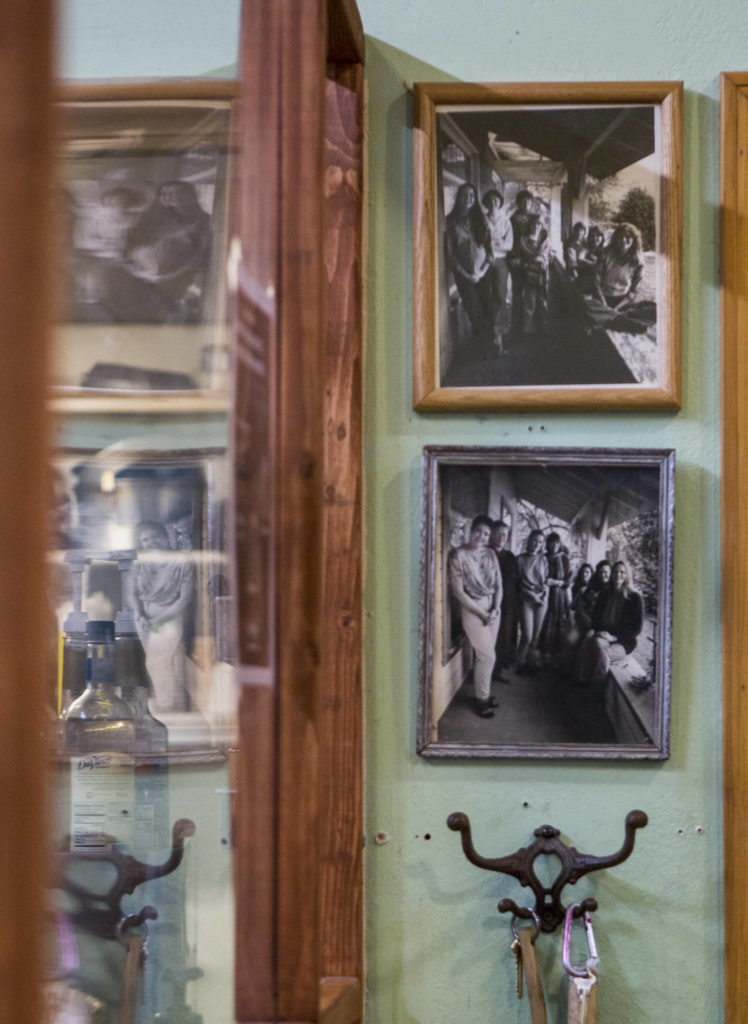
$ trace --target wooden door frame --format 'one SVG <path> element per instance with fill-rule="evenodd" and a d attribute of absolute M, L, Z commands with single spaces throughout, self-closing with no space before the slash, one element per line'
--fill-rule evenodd
<path fill-rule="evenodd" d="M 748 862 L 748 691 L 745 684 L 748 655 L 748 528 L 745 517 L 748 504 L 748 303 L 748 73 L 722 73 L 721 78 L 721 195 L 722 437 L 722 623 L 725 965 L 725 1024 L 743 1024 L 748 1018 Z"/>
<path fill-rule="evenodd" d="M 363 927 L 362 922 L 361 463 L 363 88 L 363 32 L 352 0 L 244 0 L 241 45 L 239 216 L 243 276 L 272 301 L 273 331 L 269 347 L 271 500 L 270 584 L 273 643 L 265 676 L 260 679 L 250 663 L 240 667 L 241 690 L 235 843 L 237 921 L 236 1019 L 241 1022 L 318 1021 L 352 1024 L 362 1016 Z M 237 516 L 248 515 L 253 481 L 237 471 Z M 249 582 L 239 559 L 237 592 L 241 595 Z M 252 622 L 240 621 L 240 645 Z M 247 410 L 237 409 L 237 425 Z"/>
<path fill-rule="evenodd" d="M 3 380 L 0 407 L 0 528 L 0 678 L 3 712 L 0 718 L 0 771 L 3 781 L 0 811 L 4 836 L 0 849 L 0 899 L 9 932 L 0 952 L 0 1024 L 41 1020 L 46 869 L 48 860 L 48 830 L 44 794 L 49 759 L 50 717 L 54 702 L 55 654 L 45 583 L 45 560 L 49 490 L 47 447 L 46 383 L 51 319 L 54 246 L 51 242 L 53 11 L 52 0 L 6 0 L 0 15 L 0 103 L 3 134 L 0 156 L 0 360 Z"/>

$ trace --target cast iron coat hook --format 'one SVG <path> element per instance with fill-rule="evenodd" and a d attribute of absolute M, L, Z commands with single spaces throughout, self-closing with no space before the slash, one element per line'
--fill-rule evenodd
<path fill-rule="evenodd" d="M 642 810 L 632 810 L 626 815 L 624 843 L 616 853 L 603 857 L 581 854 L 573 847 L 569 847 L 559 839 L 560 831 L 553 826 L 543 825 L 534 830 L 535 842 L 511 855 L 499 858 L 486 858 L 477 853 L 473 845 L 469 817 L 461 811 L 448 815 L 447 824 L 450 829 L 461 833 L 462 848 L 469 861 L 478 867 L 507 874 L 517 879 L 522 885 L 531 887 L 536 899 L 534 911 L 539 917 L 543 931 L 551 932 L 564 921 L 566 909 L 561 902 L 561 891 L 566 884 L 574 884 L 587 873 L 619 864 L 626 860 L 633 850 L 636 830 L 647 825 L 648 817 Z M 534 860 L 541 855 L 556 855 L 561 863 L 561 870 L 549 889 L 544 886 L 534 872 Z M 502 898 L 497 906 L 500 913 L 512 912 L 518 918 L 531 919 L 532 911 L 528 908 L 520 907 L 510 898 Z M 597 909 L 597 900 L 588 898 L 578 904 L 574 918 Z"/>

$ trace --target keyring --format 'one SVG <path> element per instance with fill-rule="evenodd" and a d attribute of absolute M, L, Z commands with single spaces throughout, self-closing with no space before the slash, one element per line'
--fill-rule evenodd
<path fill-rule="evenodd" d="M 533 944 L 536 940 L 540 931 L 540 918 L 536 912 L 529 908 L 525 908 L 533 921 L 536 928 L 531 940 Z M 518 918 L 517 914 L 513 914 L 510 921 L 510 928 L 514 939 L 517 940 L 518 936 L 517 930 L 515 927 L 515 923 Z"/>

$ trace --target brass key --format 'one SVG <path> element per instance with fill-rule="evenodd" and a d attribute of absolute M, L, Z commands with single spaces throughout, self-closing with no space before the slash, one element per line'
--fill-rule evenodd
<path fill-rule="evenodd" d="M 523 996 L 523 971 L 522 952 L 519 938 L 515 938 L 511 944 L 510 949 L 515 958 L 517 974 L 516 979 L 516 989 L 517 997 L 520 1001 Z"/>

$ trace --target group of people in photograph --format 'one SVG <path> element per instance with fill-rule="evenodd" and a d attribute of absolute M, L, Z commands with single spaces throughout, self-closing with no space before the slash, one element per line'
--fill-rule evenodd
<path fill-rule="evenodd" d="M 448 559 L 448 584 L 459 605 L 462 625 L 473 652 L 474 709 L 481 718 L 492 718 L 499 699 L 491 694 L 492 679 L 506 682 L 500 672 L 513 668 L 519 675 L 536 674 L 545 663 L 585 684 L 602 684 L 612 666 L 634 652 L 644 621 L 642 596 L 633 588 L 627 563 L 600 560 L 595 567 L 585 562 L 572 574 L 570 558 L 558 532 L 530 531 L 522 554 L 511 552 L 509 524 L 479 513 L 472 521 L 467 542 L 451 550 Z"/>
<path fill-rule="evenodd" d="M 572 230 L 563 247 L 564 267 L 568 278 L 574 285 L 583 299 L 585 311 L 593 323 L 603 326 L 624 317 L 627 329 L 631 331 L 642 330 L 656 321 L 656 306 L 654 302 L 641 300 L 639 293 L 644 271 L 642 234 L 635 225 L 625 222 L 619 223 L 611 230 L 607 239 L 603 228 L 594 223 L 587 225 L 579 221 L 573 225 Z"/>
<path fill-rule="evenodd" d="M 511 208 L 498 188 L 490 188 L 480 198 L 474 185 L 466 182 L 458 187 L 453 206 L 446 218 L 444 246 L 446 266 L 454 281 L 469 328 L 473 348 L 488 358 L 503 353 L 507 337 L 524 338 L 546 329 L 549 314 L 550 267 L 556 256 L 549 244 L 547 202 L 526 188 L 518 190 Z M 580 298 L 579 312 L 589 316 L 589 326 L 603 325 L 627 313 L 625 324 L 633 330 L 642 330 L 656 321 L 656 303 L 639 301 L 638 293 L 644 270 L 642 236 L 636 225 L 620 222 L 607 235 L 600 225 L 578 221 L 563 244 L 563 262 L 555 260 Z"/>

